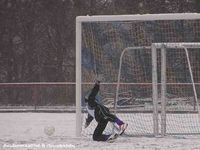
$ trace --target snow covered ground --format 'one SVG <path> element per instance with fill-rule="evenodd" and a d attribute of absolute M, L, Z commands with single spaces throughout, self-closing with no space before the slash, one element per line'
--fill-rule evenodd
<path fill-rule="evenodd" d="M 200 150 L 200 137 L 195 136 L 191 136 L 184 138 L 181 136 L 169 136 L 164 138 L 146 137 L 121 137 L 117 139 L 114 143 L 98 142 L 92 141 L 92 137 L 75 138 L 75 113 L 0 113 L 0 150 L 64 150 L 68 149 L 81 150 L 110 150 L 117 149 L 121 150 L 125 149 L 134 150 Z M 44 128 L 47 126 L 55 126 L 55 133 L 51 136 L 49 136 L 44 133 Z"/>

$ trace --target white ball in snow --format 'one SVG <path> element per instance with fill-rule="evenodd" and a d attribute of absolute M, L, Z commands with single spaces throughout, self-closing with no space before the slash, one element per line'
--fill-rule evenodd
<path fill-rule="evenodd" d="M 44 133 L 49 136 L 52 136 L 53 135 L 55 131 L 55 127 L 53 126 L 46 126 L 44 129 Z"/>

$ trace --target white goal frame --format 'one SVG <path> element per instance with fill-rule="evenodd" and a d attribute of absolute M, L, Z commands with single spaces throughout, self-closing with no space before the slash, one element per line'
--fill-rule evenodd
<path fill-rule="evenodd" d="M 97 22 L 112 21 L 139 21 L 168 20 L 191 20 L 200 19 L 200 14 L 196 13 L 177 13 L 173 14 L 155 14 L 135 15 L 116 15 L 96 16 L 78 16 L 76 19 L 76 136 L 81 136 L 82 120 L 81 112 L 82 112 L 81 106 L 81 102 L 82 94 L 81 96 L 82 90 L 81 92 L 82 81 L 81 76 L 82 76 L 81 72 L 82 68 L 81 67 L 81 57 L 82 33 L 82 23 L 87 22 L 92 22 L 99 21 Z M 155 89 L 154 91 L 154 87 L 156 90 L 157 75 L 154 69 L 158 66 L 153 66 L 153 75 L 154 73 L 153 82 L 156 84 L 153 84 L 153 99 L 157 100 L 157 94 Z M 158 135 L 158 127 L 154 126 L 154 135 Z M 156 45 L 155 43 L 152 47 L 152 51 L 156 51 Z M 153 61 L 157 62 L 156 61 L 155 58 Z"/>

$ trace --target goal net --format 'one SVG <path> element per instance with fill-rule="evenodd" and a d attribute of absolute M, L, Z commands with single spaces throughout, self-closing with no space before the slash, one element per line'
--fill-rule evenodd
<path fill-rule="evenodd" d="M 96 126 L 96 122 L 94 120 L 89 127 L 85 129 L 84 126 L 86 115 L 84 97 L 93 86 L 95 77 L 100 74 L 104 76 L 100 89 L 100 95 L 101 102 L 109 108 L 114 113 L 125 122 L 129 124 L 126 134 L 133 136 L 142 135 L 156 135 L 162 132 L 163 134 L 194 133 L 198 133 L 199 122 L 196 117 L 197 113 L 197 100 L 195 101 L 195 96 L 193 88 L 195 84 L 197 98 L 198 96 L 199 70 L 199 49 L 187 48 L 194 80 L 194 83 L 192 83 L 185 51 L 177 46 L 166 48 L 166 83 L 162 85 L 161 79 L 163 71 L 161 65 L 162 47 L 151 43 L 162 43 L 195 42 L 199 41 L 200 29 L 200 14 L 156 14 L 154 15 L 134 15 L 112 16 L 83 16 L 77 17 L 76 24 L 76 132 L 77 136 L 90 136 L 93 132 Z M 108 125 L 105 132 L 112 132 L 112 125 Z M 167 97 L 161 104 L 161 97 Z M 190 129 L 195 127 L 195 130 Z M 180 130 L 180 124 L 182 125 Z"/>

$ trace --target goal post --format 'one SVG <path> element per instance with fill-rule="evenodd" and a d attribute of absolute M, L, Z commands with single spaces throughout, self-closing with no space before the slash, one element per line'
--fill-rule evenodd
<path fill-rule="evenodd" d="M 84 123 L 86 116 L 84 96 L 93 86 L 94 79 L 99 74 L 103 75 L 104 79 L 101 84 L 100 95 L 103 103 L 114 113 L 127 123 L 129 123 L 129 127 L 125 133 L 131 136 L 144 135 L 158 135 L 162 129 L 163 134 L 180 133 L 179 129 L 169 125 L 166 120 L 171 119 L 170 116 L 176 116 L 176 120 L 172 120 L 177 122 L 179 114 L 173 115 L 169 115 L 168 110 L 168 105 L 176 107 L 176 103 L 181 103 L 186 105 L 190 109 L 188 105 L 192 105 L 196 109 L 196 105 L 193 100 L 194 93 L 191 87 L 195 85 L 197 91 L 199 90 L 199 85 L 195 82 L 200 82 L 198 77 L 199 73 L 198 68 L 198 53 L 196 50 L 192 56 L 191 66 L 194 78 L 194 84 L 178 83 L 183 80 L 188 80 L 189 71 L 187 62 L 186 55 L 181 52 L 177 45 L 174 47 L 173 43 L 182 43 L 183 48 L 189 49 L 189 56 L 195 47 L 194 42 L 199 41 L 200 34 L 200 14 L 196 13 L 184 13 L 182 14 L 157 14 L 135 15 L 116 15 L 94 16 L 78 16 L 76 19 L 76 136 L 88 136 L 92 134 L 96 126 L 96 122 L 94 120 L 86 130 L 84 127 Z M 166 119 L 162 117 L 162 122 L 160 119 L 160 114 L 161 108 L 160 101 L 166 93 L 171 100 L 169 104 L 167 100 L 162 102 L 162 108 L 167 109 L 162 111 L 162 116 L 166 115 Z M 166 72 L 166 79 L 163 75 L 165 74 L 162 70 L 161 66 L 165 66 Z M 168 47 L 160 47 L 160 43 L 167 44 Z M 166 129 L 164 125 L 160 128 L 160 122 L 166 123 Z M 120 65 L 120 57 L 123 52 L 125 50 L 123 57 L 121 59 L 121 66 Z M 166 81 L 166 87 L 161 85 Z M 176 85 L 173 85 L 173 81 L 177 81 Z M 199 125 L 195 122 L 195 129 Z M 119 67 L 121 67 L 121 72 L 119 75 Z M 108 125 L 106 132 L 110 130 Z M 183 73 L 184 78 L 179 76 Z M 174 129 L 169 132 L 168 128 Z M 189 42 L 191 47 L 187 47 Z M 144 47 L 150 47 L 148 50 Z M 166 58 L 166 62 L 162 61 Z M 167 52 L 164 55 L 163 51 Z M 171 62 L 168 60 L 172 58 Z M 184 54 L 184 60 L 182 58 Z M 199 93 L 197 92 L 197 98 Z M 196 133 L 196 131 L 190 133 Z M 183 108 L 182 104 L 180 107 Z M 179 64 L 184 64 L 184 66 Z"/>
<path fill-rule="evenodd" d="M 76 22 L 76 135 L 77 137 L 81 136 L 81 129 L 82 121 L 81 110 L 82 112 L 81 99 L 82 95 L 81 94 L 81 88 L 82 74 L 81 69 L 81 63 L 82 59 L 81 55 L 82 53 L 81 51 L 82 47 L 81 49 L 82 41 L 82 26 L 81 28 L 82 23 L 79 21 L 77 20 L 79 20 L 77 17 Z"/>
<path fill-rule="evenodd" d="M 158 117 L 158 80 L 157 65 L 157 51 L 155 45 L 151 45 L 152 55 L 152 94 L 153 106 L 154 106 L 153 111 L 153 115 L 154 127 L 153 125 L 154 136 L 157 136 L 159 133 Z"/>

